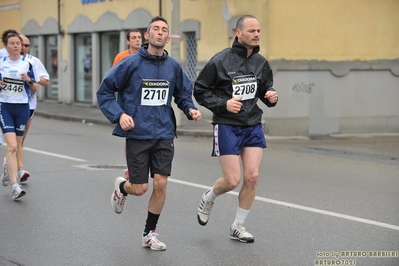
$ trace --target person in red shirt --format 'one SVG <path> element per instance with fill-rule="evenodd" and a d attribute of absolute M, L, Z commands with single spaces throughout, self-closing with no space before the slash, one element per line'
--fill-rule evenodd
<path fill-rule="evenodd" d="M 128 56 L 137 52 L 139 48 L 142 44 L 142 36 L 139 30 L 137 29 L 132 29 L 127 32 L 126 39 L 126 44 L 128 45 L 128 49 L 117 54 L 115 58 L 114 59 L 113 66 L 114 66 L 118 63 L 124 58 Z"/>
<path fill-rule="evenodd" d="M 118 63 L 124 58 L 130 55 L 137 53 L 137 52 L 139 48 L 142 44 L 142 36 L 139 30 L 137 29 L 131 29 L 127 32 L 126 39 L 126 44 L 128 45 L 128 49 L 117 54 L 115 58 L 114 59 L 113 66 L 114 66 Z M 125 171 L 125 176 L 128 180 L 129 174 L 127 168 Z M 126 152 L 126 146 L 125 148 L 125 154 Z"/>

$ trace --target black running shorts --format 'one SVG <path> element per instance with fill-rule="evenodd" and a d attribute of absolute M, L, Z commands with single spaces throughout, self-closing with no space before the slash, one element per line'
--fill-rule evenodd
<path fill-rule="evenodd" d="M 173 139 L 167 140 L 162 139 L 148 140 L 126 139 L 126 151 L 127 163 L 129 174 L 129 182 L 133 184 L 141 184 L 148 183 L 149 173 L 153 179 L 155 173 L 156 174 L 167 175 L 168 177 L 171 173 L 172 163 L 174 155 L 174 144 Z"/>

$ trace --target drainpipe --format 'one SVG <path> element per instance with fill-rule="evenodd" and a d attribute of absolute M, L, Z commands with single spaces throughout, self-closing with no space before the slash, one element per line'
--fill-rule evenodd
<path fill-rule="evenodd" d="M 172 11 L 171 34 L 172 32 L 171 39 L 171 56 L 175 59 L 180 63 L 180 0 L 172 0 Z M 181 121 L 182 117 L 181 112 L 175 105 L 174 108 L 176 119 L 176 125 L 179 126 L 181 125 Z"/>
<path fill-rule="evenodd" d="M 62 36 L 64 36 L 64 32 L 61 28 L 61 22 L 60 24 L 61 15 L 60 10 L 61 12 L 61 0 L 58 0 L 58 34 Z"/>
<path fill-rule="evenodd" d="M 58 102 L 63 102 L 64 98 L 64 92 L 66 88 L 62 87 L 66 85 L 64 85 L 63 78 L 66 74 L 66 63 L 62 62 L 61 58 L 62 44 L 62 37 L 64 36 L 64 32 L 61 27 L 61 21 L 60 23 L 61 17 L 61 0 L 58 0 L 58 25 L 57 46 L 57 57 L 58 61 L 57 66 L 58 64 L 58 69 L 57 73 L 58 73 L 57 79 L 58 93 Z M 51 80 L 50 83 L 51 85 Z"/>

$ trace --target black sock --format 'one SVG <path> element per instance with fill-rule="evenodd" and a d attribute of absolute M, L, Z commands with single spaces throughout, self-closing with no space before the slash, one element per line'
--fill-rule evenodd
<path fill-rule="evenodd" d="M 119 188 L 121 193 L 125 195 L 127 195 L 127 194 L 124 188 L 124 184 L 126 181 L 122 182 L 121 181 Z"/>
<path fill-rule="evenodd" d="M 143 236 L 146 236 L 151 230 L 155 230 L 156 229 L 156 225 L 160 216 L 160 214 L 154 214 L 148 211 L 148 214 L 144 231 Z"/>

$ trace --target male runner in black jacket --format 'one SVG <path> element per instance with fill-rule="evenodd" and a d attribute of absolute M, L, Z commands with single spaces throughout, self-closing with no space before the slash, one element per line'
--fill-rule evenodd
<path fill-rule="evenodd" d="M 260 25 L 257 19 L 249 14 L 238 19 L 236 27 L 236 35 L 233 45 L 216 54 L 206 65 L 199 74 L 194 86 L 194 97 L 198 103 L 213 112 L 214 135 L 212 156 L 219 156 L 220 162 L 224 176 L 218 179 L 210 190 L 206 191 L 203 195 L 197 213 L 198 221 L 202 226 L 207 224 L 213 204 L 217 197 L 236 188 L 239 184 L 241 176 L 240 159 L 241 158 L 243 169 L 243 184 L 238 197 L 238 205 L 235 219 L 230 229 L 230 238 L 244 242 L 254 242 L 254 237 L 242 226 L 252 205 L 256 195 L 259 170 L 266 142 L 262 127 L 261 120 L 263 112 L 257 105 L 258 98 L 269 107 L 275 106 L 278 100 L 277 92 L 273 89 L 273 74 L 268 62 L 259 52 Z"/>

